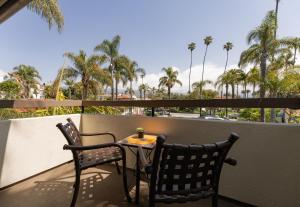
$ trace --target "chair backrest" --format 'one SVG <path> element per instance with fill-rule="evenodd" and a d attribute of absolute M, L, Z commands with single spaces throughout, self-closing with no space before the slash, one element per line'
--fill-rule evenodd
<path fill-rule="evenodd" d="M 57 126 L 61 131 L 67 140 L 68 144 L 71 145 L 82 146 L 81 138 L 80 133 L 73 121 L 69 118 L 67 119 L 68 123 L 64 124 L 64 125 L 60 123 L 58 124 L 57 125 Z"/>
<path fill-rule="evenodd" d="M 69 145 L 78 146 L 82 146 L 81 138 L 80 133 L 76 126 L 70 118 L 67 119 L 68 123 L 65 124 L 59 123 L 56 125 L 60 130 L 65 137 Z M 79 160 L 79 156 L 81 152 L 77 150 L 75 151 L 72 150 L 73 157 L 75 164 L 75 168 L 78 169 L 80 168 Z"/>
<path fill-rule="evenodd" d="M 194 196 L 188 197 L 189 194 L 199 195 L 199 198 L 211 195 L 218 192 L 218 188 L 220 175 L 223 164 L 228 152 L 234 143 L 239 137 L 235 134 L 231 134 L 231 136 L 225 141 L 213 144 L 193 145 L 164 144 L 165 138 L 163 137 L 158 137 L 153 161 L 150 185 L 150 199 L 154 200 L 155 195 L 159 195 L 177 197 L 179 201 L 188 201 L 198 199 Z M 177 202 L 176 199 L 171 201 Z"/>

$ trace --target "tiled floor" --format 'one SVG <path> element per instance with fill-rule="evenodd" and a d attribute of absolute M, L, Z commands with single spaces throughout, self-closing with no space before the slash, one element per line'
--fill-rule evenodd
<path fill-rule="evenodd" d="M 70 205 L 72 194 L 72 188 L 74 180 L 74 176 L 73 163 L 70 163 L 25 181 L 4 190 L 0 191 L 0 207 L 66 207 Z M 99 168 L 92 168 L 82 172 L 81 181 L 81 186 L 77 203 L 77 206 L 88 207 L 96 207 L 135 206 L 132 202 L 132 204 L 127 203 L 123 191 L 122 180 L 122 176 L 117 174 L 114 166 L 110 165 L 106 165 Z M 184 204 L 168 205 L 160 204 L 156 206 L 168 206 L 172 207 L 187 206 L 191 207 L 195 206 L 200 207 L 207 207 L 211 206 L 210 199 L 202 201 Z M 146 183 L 141 183 L 141 202 L 140 206 L 147 206 L 147 191 L 148 187 Z M 128 179 L 131 187 L 130 190 L 133 198 L 135 194 L 134 185 L 135 179 L 133 171 L 128 171 Z M 220 200 L 219 207 L 237 207 L 236 205 Z"/>

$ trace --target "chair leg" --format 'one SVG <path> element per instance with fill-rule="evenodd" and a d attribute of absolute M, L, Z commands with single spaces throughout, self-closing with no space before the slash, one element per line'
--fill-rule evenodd
<path fill-rule="evenodd" d="M 212 197 L 212 207 L 218 207 L 218 195 L 216 194 L 215 193 Z"/>
<path fill-rule="evenodd" d="M 81 172 L 76 170 L 76 177 L 75 182 L 73 188 L 74 186 L 74 190 L 71 204 L 70 206 L 72 207 L 76 207 L 75 206 L 77 199 L 79 191 L 80 185 L 80 176 Z"/>
<path fill-rule="evenodd" d="M 116 160 L 115 163 L 117 170 L 117 172 L 120 176 L 121 173 L 118 162 Z"/>
<path fill-rule="evenodd" d="M 123 168 L 123 184 L 126 197 L 128 202 L 131 202 L 132 201 L 130 196 L 129 193 L 127 181 L 127 175 L 126 170 L 127 172 L 126 165 L 126 158 L 125 160 L 123 156 L 122 162 Z"/>

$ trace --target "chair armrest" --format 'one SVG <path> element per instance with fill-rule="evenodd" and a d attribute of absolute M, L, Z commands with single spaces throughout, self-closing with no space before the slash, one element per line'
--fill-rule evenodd
<path fill-rule="evenodd" d="M 104 144 L 90 145 L 86 146 L 82 146 L 66 145 L 66 143 L 63 147 L 64 150 L 78 151 L 89 150 L 97 149 L 101 148 L 112 147 L 117 147 L 121 149 L 122 153 L 126 152 L 125 151 L 124 147 L 119 144 L 113 143 L 106 143 Z"/>
<path fill-rule="evenodd" d="M 109 135 L 113 138 L 114 142 L 116 142 L 116 138 L 114 134 L 109 132 L 106 132 L 102 133 L 80 133 L 81 136 L 96 136 L 105 135 Z"/>
<path fill-rule="evenodd" d="M 229 157 L 230 158 L 226 158 L 224 162 L 227 164 L 234 166 L 238 165 L 237 164 L 237 160 L 234 159 Z"/>

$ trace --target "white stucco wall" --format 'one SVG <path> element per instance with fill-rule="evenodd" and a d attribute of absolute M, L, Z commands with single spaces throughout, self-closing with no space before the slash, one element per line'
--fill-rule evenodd
<path fill-rule="evenodd" d="M 234 167 L 230 166 L 225 166 L 222 174 L 220 188 L 220 194 L 226 196 L 248 203 L 259 206 L 270 207 L 293 207 L 300 206 L 300 125 L 267 124 L 259 123 L 237 122 L 219 121 L 191 120 L 176 118 L 161 118 L 143 117 L 123 116 L 121 117 L 113 116 L 82 115 L 82 129 L 86 132 L 99 131 L 112 131 L 121 139 L 135 132 L 136 127 L 142 127 L 148 132 L 167 135 L 168 139 L 167 142 L 174 143 L 183 143 L 187 144 L 192 143 L 210 143 L 222 140 L 227 138 L 231 132 L 235 132 L 239 134 L 240 138 L 231 151 L 230 155 L 238 160 L 238 165 Z M 85 143 L 90 144 L 96 143 L 101 139 L 93 138 L 85 140 Z M 132 162 L 133 158 L 132 153 L 127 153 L 129 160 L 129 166 L 133 167 Z"/>
<path fill-rule="evenodd" d="M 60 131 L 56 128 L 56 124 L 60 122 L 65 122 L 66 118 L 71 117 L 79 126 L 80 122 L 80 114 L 76 115 L 56 116 L 33 118 L 17 119 L 1 121 L 0 122 L 0 188 L 19 181 L 59 165 L 72 159 L 72 156 L 70 152 L 62 150 L 62 148 L 66 141 Z"/>

